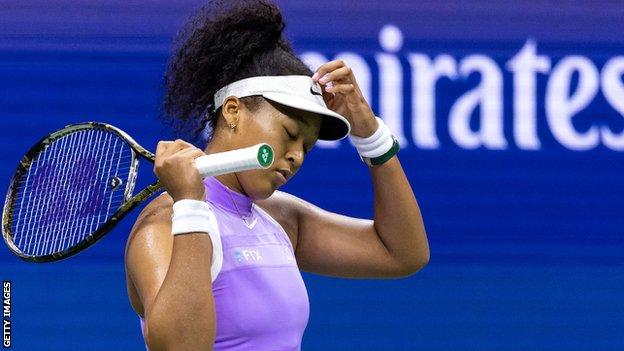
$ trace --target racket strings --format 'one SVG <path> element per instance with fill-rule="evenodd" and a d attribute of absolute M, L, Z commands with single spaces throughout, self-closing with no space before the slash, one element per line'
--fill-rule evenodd
<path fill-rule="evenodd" d="M 41 210 L 43 206 L 48 207 L 46 211 L 41 212 L 44 217 L 38 218 L 35 214 L 31 217 L 33 222 L 38 222 L 44 225 L 37 230 L 43 233 L 52 231 L 52 235 L 47 235 L 48 240 L 44 240 L 46 236 L 36 241 L 34 254 L 41 254 L 51 249 L 53 252 L 58 249 L 57 245 L 49 247 L 49 243 L 58 244 L 58 240 L 59 234 L 64 234 L 63 237 L 72 239 L 66 242 L 71 243 L 76 237 L 76 231 L 67 232 L 68 225 L 75 216 L 76 212 L 75 202 L 80 200 L 78 196 L 80 190 L 84 190 L 85 183 L 80 181 L 88 177 L 92 177 L 95 172 L 94 168 L 80 162 L 76 157 L 75 151 L 68 157 L 71 163 L 77 163 L 69 172 L 67 170 L 58 176 L 58 181 L 56 185 L 64 188 L 68 182 L 73 182 L 72 186 L 74 191 L 65 193 L 60 196 L 58 194 L 48 193 L 40 201 L 41 205 L 34 209 Z M 39 185 L 38 189 L 46 189 L 49 185 L 45 180 L 37 185 Z M 73 139 L 80 143 L 85 143 L 84 139 Z M 54 150 L 63 152 L 62 147 L 58 150 Z M 91 152 L 87 157 L 94 155 Z M 63 220 L 64 217 L 68 219 Z"/>
<path fill-rule="evenodd" d="M 23 244 L 28 248 L 34 245 L 35 251 L 31 253 L 37 254 L 43 243 L 51 240 L 44 240 L 48 235 L 49 228 L 53 219 L 57 219 L 56 224 L 63 223 L 59 215 L 61 211 L 61 203 L 67 199 L 68 194 L 67 192 L 59 196 L 49 189 L 56 189 L 63 188 L 71 172 L 59 172 L 56 168 L 62 169 L 63 164 L 50 163 L 57 159 L 64 160 L 73 161 L 76 155 L 77 151 L 74 144 L 83 142 L 85 134 L 79 133 L 62 139 L 58 142 L 52 145 L 35 159 L 29 170 L 29 173 L 33 172 L 33 182 L 30 187 L 30 192 L 28 188 L 23 189 L 29 196 L 28 202 L 33 204 L 30 215 L 26 210 L 23 216 L 29 219 L 22 239 L 28 239 L 28 242 Z M 40 240 L 35 240 L 35 229 L 39 232 Z M 67 152 L 71 144 L 75 147 L 70 152 Z M 33 223 L 39 223 L 39 226 L 34 226 Z M 51 205 L 52 199 L 57 199 Z M 71 173 L 76 172 L 72 168 Z M 18 218 L 22 215 L 20 210 L 20 214 Z"/>
<path fill-rule="evenodd" d="M 133 156 L 129 146 L 114 134 L 101 130 L 82 130 L 57 139 L 34 158 L 30 167 L 17 188 L 17 195 L 14 202 L 13 241 L 24 254 L 40 256 L 60 252 L 83 240 L 109 218 L 124 200 L 124 186 L 131 168 Z M 122 186 L 114 187 L 111 181 L 116 177 Z"/>
<path fill-rule="evenodd" d="M 76 163 L 87 163 L 87 166 L 95 160 L 83 157 L 82 160 L 76 160 L 72 158 L 76 154 L 69 152 L 72 148 L 64 147 L 57 147 L 57 143 L 66 140 L 62 139 L 56 143 L 52 144 L 47 151 L 52 151 L 58 154 L 60 153 L 60 156 L 54 158 L 54 162 L 53 166 L 46 164 L 48 165 L 39 166 L 39 162 L 45 162 L 47 161 L 42 159 L 45 157 L 38 157 L 32 160 L 32 167 L 34 167 L 37 172 L 43 173 L 42 167 L 51 168 L 49 167 L 60 168 L 66 167 L 69 164 L 76 165 Z M 122 157 L 125 153 L 126 157 L 126 163 L 129 165 L 131 161 L 131 155 L 127 153 L 127 150 L 122 149 L 115 152 L 109 152 L 109 157 Z M 96 140 L 94 145 L 91 147 L 104 148 L 107 140 Z M 24 182 L 20 183 L 19 188 L 23 188 L 28 185 L 32 184 L 35 180 L 27 180 Z M 85 131 L 84 134 L 93 131 Z M 83 154 L 84 157 L 89 155 Z"/>
<path fill-rule="evenodd" d="M 123 156 L 124 161 L 120 164 L 119 169 L 119 173 L 124 174 L 124 170 L 129 171 L 132 165 L 132 158 L 129 156 Z M 95 184 L 95 179 L 79 179 L 72 184 L 78 187 L 82 186 L 86 186 Z M 16 188 L 19 192 L 18 196 L 21 200 L 23 191 L 26 187 L 31 187 L 34 182 L 32 180 L 27 183 L 25 182 Z M 47 195 L 53 196 L 59 194 L 65 193 L 65 189 L 56 189 Z M 113 179 L 113 176 L 109 181 Z"/>
<path fill-rule="evenodd" d="M 29 179 L 32 172 L 33 185 L 32 183 L 29 190 L 28 186 L 24 190 L 29 197 L 27 202 L 32 204 L 30 214 L 26 210 L 22 215 L 22 210 L 18 215 L 18 225 L 20 217 L 29 218 L 24 231 L 24 235 L 19 239 L 28 239 L 28 242 L 23 244 L 28 247 L 34 245 L 35 249 L 39 249 L 44 241 L 46 235 L 53 218 L 57 217 L 57 224 L 62 222 L 59 217 L 60 210 L 60 202 L 67 200 L 67 193 L 55 197 L 56 194 L 46 189 L 63 188 L 64 184 L 71 172 L 59 172 L 55 163 L 51 163 L 51 160 L 62 159 L 74 160 L 77 150 L 74 148 L 71 153 L 67 154 L 65 146 L 75 144 L 83 141 L 84 134 L 80 134 L 63 138 L 43 152 L 34 160 L 29 171 Z M 39 240 L 35 240 L 34 231 L 36 228 L 41 234 Z M 50 200 L 57 198 L 50 207 Z M 39 223 L 39 226 L 34 226 L 33 223 Z M 75 174 L 73 168 L 71 173 Z M 18 245 L 22 243 L 18 240 Z M 64 147 L 57 147 L 60 145 Z"/>

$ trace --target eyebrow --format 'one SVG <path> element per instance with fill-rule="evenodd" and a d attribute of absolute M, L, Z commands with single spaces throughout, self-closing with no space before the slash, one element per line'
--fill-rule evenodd
<path fill-rule="evenodd" d="M 283 114 L 289 118 L 295 120 L 295 121 L 299 121 L 303 124 L 308 128 L 312 127 L 310 123 L 306 117 L 304 116 L 319 115 L 312 112 L 306 111 L 304 111 L 284 105 L 280 105 L 285 108 L 285 111 L 282 111 L 282 115 Z M 316 142 L 316 141 L 311 145 L 313 146 Z M 312 148 L 311 146 L 310 149 Z"/>
<path fill-rule="evenodd" d="M 310 127 L 310 125 L 308 121 L 304 117 L 297 115 L 296 118 L 304 124 L 309 127 Z"/>
<path fill-rule="evenodd" d="M 307 119 L 302 116 L 302 115 L 298 113 L 296 114 L 290 114 L 289 117 L 298 121 L 302 122 L 306 127 L 311 128 L 311 126 Z M 309 145 L 308 150 L 309 152 L 314 146 L 319 138 Z"/>
<path fill-rule="evenodd" d="M 290 107 L 290 112 L 289 110 L 288 116 L 302 122 L 304 124 L 309 127 L 310 125 L 306 118 L 304 117 L 307 113 L 311 113 L 310 112 L 304 111 L 294 108 Z"/>
<path fill-rule="evenodd" d="M 280 112 L 286 115 L 287 117 L 300 121 L 308 127 L 310 127 L 310 123 L 308 121 L 304 116 L 308 115 L 306 114 L 313 115 L 318 115 L 312 112 L 306 111 L 305 111 L 289 106 L 281 104 L 276 104 L 280 106 L 285 110 Z M 279 112 L 280 109 L 276 108 Z"/>

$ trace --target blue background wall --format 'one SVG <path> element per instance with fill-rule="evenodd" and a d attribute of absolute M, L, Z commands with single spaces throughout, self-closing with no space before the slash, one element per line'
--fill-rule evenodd
<path fill-rule="evenodd" d="M 621 61 L 624 5 L 610 1 L 538 3 L 531 1 L 405 1 L 396 3 L 371 1 L 279 1 L 289 24 L 287 32 L 298 52 L 311 61 L 350 54 L 364 75 L 372 106 L 406 138 L 400 158 L 420 203 L 431 245 L 431 264 L 414 276 L 401 280 L 344 280 L 304 274 L 311 301 L 311 317 L 304 339 L 304 349 L 416 350 L 624 350 L 624 225 L 623 146 L 605 141 L 605 128 L 617 135 L 624 131 Z M 25 0 L 0 3 L 0 115 L 3 131 L 0 141 L 0 183 L 6 186 L 21 155 L 41 136 L 70 123 L 88 120 L 106 121 L 122 128 L 150 149 L 169 134 L 158 122 L 160 86 L 173 35 L 201 1 L 43 1 Z M 136 212 L 94 247 L 71 259 L 46 265 L 27 264 L 12 256 L 6 247 L 0 248 L 0 278 L 13 281 L 13 347 L 17 350 L 77 350 L 142 349 L 138 320 L 126 299 L 123 262 L 124 243 Z M 348 144 L 318 146 L 286 190 L 329 210 L 360 217 L 372 216 L 372 192 L 367 171 Z M 433 102 L 437 145 L 429 146 L 419 137 L 421 98 L 427 99 L 425 88 L 412 82 L 429 71 L 415 71 L 410 58 L 415 54 L 432 60 L 441 56 L 455 64 L 456 74 L 438 80 L 429 96 Z M 483 97 L 469 113 L 470 132 L 476 133 L 486 125 L 480 118 L 486 114 L 502 124 L 499 135 L 472 146 L 450 129 L 461 126 L 457 101 L 483 86 Z M 535 75 L 535 89 L 517 86 L 508 62 L 528 46 L 549 61 L 548 69 Z M 514 120 L 528 115 L 514 112 L 520 105 L 535 106 L 537 144 L 528 147 L 518 141 Z M 584 147 L 575 147 L 556 131 L 570 125 L 581 135 L 603 128 L 599 138 Z M 590 94 L 566 120 L 556 89 L 569 89 L 562 99 L 572 100 L 583 90 Z M 488 69 L 462 74 L 460 65 L 471 60 Z M 484 87 L 485 78 L 500 75 L 500 84 Z M 533 97 L 513 98 L 522 88 L 533 93 Z M 383 54 L 399 63 L 391 75 L 392 66 Z M 566 71 L 564 66 L 573 60 L 577 65 Z"/>

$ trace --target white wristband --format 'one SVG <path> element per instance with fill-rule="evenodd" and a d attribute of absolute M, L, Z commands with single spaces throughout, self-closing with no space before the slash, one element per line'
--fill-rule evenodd
<path fill-rule="evenodd" d="M 361 157 L 370 158 L 374 158 L 379 157 L 387 153 L 392 148 L 394 141 L 389 127 L 385 124 L 381 118 L 376 117 L 378 128 L 372 135 L 366 138 L 363 138 L 350 135 L 349 138 L 352 144 L 357 150 Z"/>
<path fill-rule="evenodd" d="M 172 227 L 172 235 L 186 234 L 191 233 L 205 233 L 210 236 L 212 243 L 213 251 L 211 263 L 211 276 L 213 283 L 221 269 L 223 261 L 223 255 L 219 227 L 213 212 L 209 204 L 203 201 L 186 199 L 177 201 L 173 204 Z"/>

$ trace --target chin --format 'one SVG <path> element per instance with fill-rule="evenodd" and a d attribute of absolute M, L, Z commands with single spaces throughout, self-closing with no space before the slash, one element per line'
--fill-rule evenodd
<path fill-rule="evenodd" d="M 277 186 L 270 176 L 270 172 L 263 170 L 249 171 L 244 177 L 238 176 L 246 195 L 254 200 L 263 200 L 269 198 L 277 190 Z"/>

